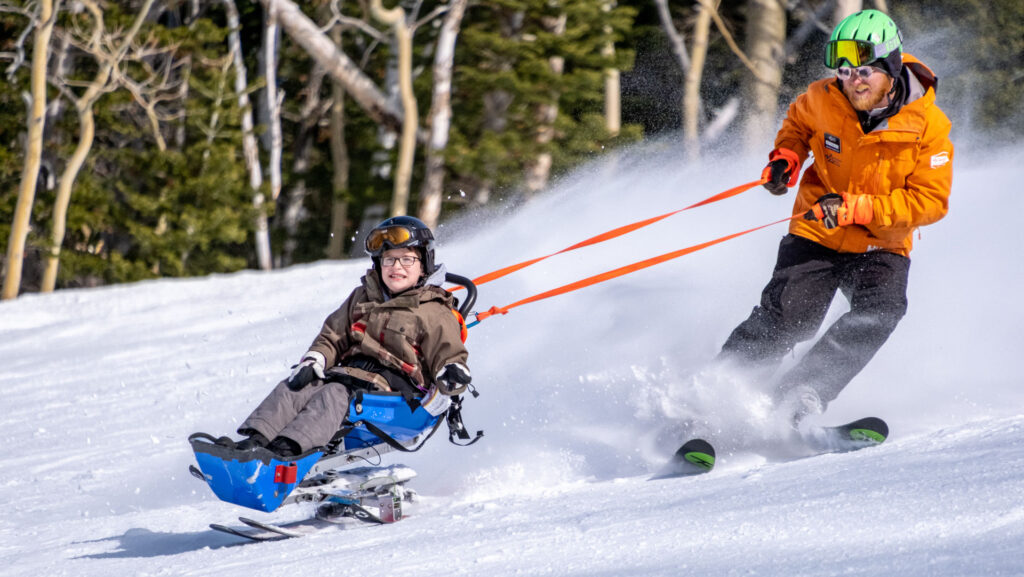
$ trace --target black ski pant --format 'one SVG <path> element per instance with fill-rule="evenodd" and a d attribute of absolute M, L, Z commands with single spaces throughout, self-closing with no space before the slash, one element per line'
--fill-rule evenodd
<path fill-rule="evenodd" d="M 737 362 L 753 368 L 775 368 L 795 345 L 814 337 L 821 325 L 837 290 L 841 290 L 850 303 L 850 310 L 833 323 L 801 360 L 779 380 L 775 392 L 777 400 L 794 386 L 806 385 L 816 390 L 825 406 L 861 371 L 889 337 L 907 310 L 906 292 L 910 261 L 907 257 L 884 251 L 861 253 L 840 253 L 798 236 L 788 234 L 781 242 L 772 278 L 762 292 L 760 303 L 745 321 L 736 327 L 723 346 L 718 359 Z"/>

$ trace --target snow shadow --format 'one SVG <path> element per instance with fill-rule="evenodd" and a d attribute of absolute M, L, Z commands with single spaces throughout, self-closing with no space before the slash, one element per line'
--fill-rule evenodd
<path fill-rule="evenodd" d="M 74 544 L 92 544 L 110 542 L 116 543 L 117 551 L 78 556 L 74 559 L 100 559 L 147 558 L 171 556 L 207 548 L 218 549 L 248 544 L 238 538 L 211 530 L 199 532 L 178 533 L 155 532 L 142 528 L 131 528 L 122 535 L 87 541 L 79 541 Z"/>

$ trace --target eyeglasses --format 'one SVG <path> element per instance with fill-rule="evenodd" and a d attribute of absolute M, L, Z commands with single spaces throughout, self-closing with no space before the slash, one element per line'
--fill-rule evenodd
<path fill-rule="evenodd" d="M 836 76 L 842 80 L 849 80 L 855 74 L 862 80 L 866 81 L 873 73 L 881 71 L 873 66 L 864 66 L 853 68 L 844 66 L 836 69 Z"/>
<path fill-rule="evenodd" d="M 382 267 L 392 267 L 399 263 L 404 268 L 412 267 L 416 262 L 420 260 L 418 257 L 407 255 L 400 257 L 385 257 L 381 259 Z"/>

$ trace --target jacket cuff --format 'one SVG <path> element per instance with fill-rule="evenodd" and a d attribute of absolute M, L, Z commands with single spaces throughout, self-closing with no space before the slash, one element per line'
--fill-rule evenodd
<path fill-rule="evenodd" d="M 870 224 L 873 220 L 873 204 L 870 195 L 862 194 L 852 194 L 844 193 L 843 196 L 849 222 L 853 224 L 862 225 Z"/>
<path fill-rule="evenodd" d="M 321 353 L 317 351 L 309 350 L 303 356 L 302 360 L 310 359 L 313 360 L 321 365 L 321 367 L 327 368 L 325 356 Z"/>
<path fill-rule="evenodd" d="M 776 148 L 769 154 L 769 163 L 781 159 L 787 161 L 790 178 L 786 185 L 791 188 L 796 185 L 798 181 L 801 165 L 802 164 L 797 153 L 787 148 Z"/>

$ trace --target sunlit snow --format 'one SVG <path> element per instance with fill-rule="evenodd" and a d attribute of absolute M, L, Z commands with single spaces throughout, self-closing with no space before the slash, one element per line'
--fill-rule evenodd
<path fill-rule="evenodd" d="M 1024 575 L 1024 380 L 1021 375 L 1024 275 L 1019 243 L 1024 149 L 996 154 L 959 149 L 950 215 L 915 238 L 908 314 L 884 348 L 818 422 L 837 424 L 870 414 L 886 418 L 893 434 L 886 444 L 865 451 L 800 458 L 781 456 L 766 401 L 758 387 L 703 370 L 731 329 L 749 313 L 773 267 L 781 225 L 619 279 L 491 317 L 469 331 L 470 366 L 482 396 L 465 402 L 466 426 L 486 431 L 484 440 L 469 448 L 454 447 L 439 434 L 418 454 L 384 458 L 415 467 L 421 502 L 398 525 L 327 530 L 299 540 L 248 545 L 206 527 L 245 515 L 266 521 L 312 514 L 299 506 L 271 515 L 223 504 L 186 471 L 193 458 L 185 438 L 193 431 L 229 434 L 306 349 L 324 319 L 354 287 L 369 261 L 324 262 L 271 273 L 252 272 L 33 295 L 0 303 L 0 429 L 4 443 L 0 456 L 0 573 L 5 576 L 278 575 L 559 575 Z M 700 166 L 685 166 L 674 143 L 651 143 L 569 175 L 532 203 L 458 219 L 442 228 L 438 253 L 451 271 L 472 277 L 515 262 L 553 252 L 610 228 L 677 209 L 758 176 L 764 159 L 710 157 Z M 556 257 L 481 288 L 477 310 L 504 305 L 580 278 L 786 217 L 793 199 L 755 191 L 677 215 L 629 236 Z M 675 445 L 682 422 L 701 418 L 721 450 L 717 469 L 700 478 L 648 481 Z"/>

